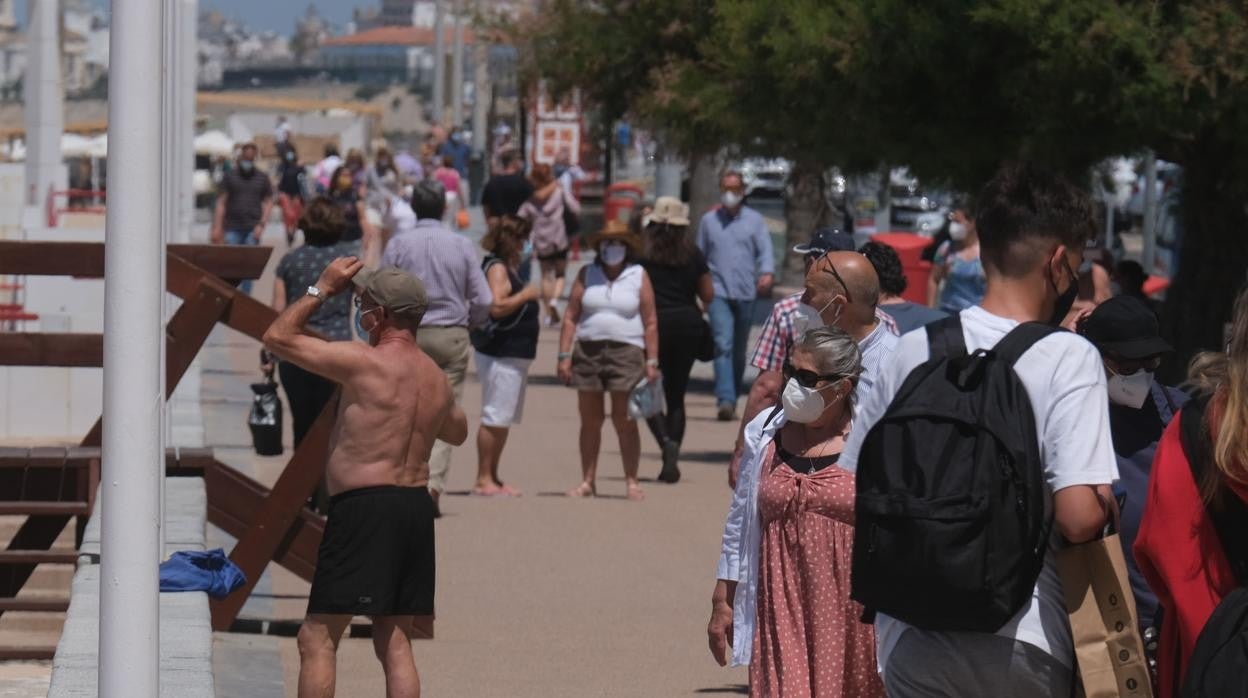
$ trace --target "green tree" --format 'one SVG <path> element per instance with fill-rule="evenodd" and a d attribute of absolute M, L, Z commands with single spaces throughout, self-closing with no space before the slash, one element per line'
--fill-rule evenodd
<path fill-rule="evenodd" d="M 935 0 L 918 6 L 901 0 L 862 0 L 871 50 L 860 52 L 847 72 L 853 79 L 854 107 L 876 115 L 889 136 L 880 143 L 882 158 L 907 163 L 922 176 L 947 177 L 973 191 L 1003 160 L 1028 158 L 1084 178 L 1093 164 L 1108 156 L 1150 149 L 1184 167 L 1181 213 L 1184 227 L 1180 267 L 1167 301 L 1164 324 L 1183 361 L 1198 349 L 1220 347 L 1222 327 L 1248 267 L 1248 159 L 1248 22 L 1244 3 L 1225 0 Z"/>
<path fill-rule="evenodd" d="M 1087 181 L 1091 167 L 1108 156 L 1151 150 L 1183 166 L 1181 264 L 1166 305 L 1165 326 L 1183 361 L 1197 349 L 1221 346 L 1221 328 L 1248 265 L 1248 6 L 1234 0 L 808 0 L 602 0 L 593 4 L 556 0 L 532 27 L 534 68 L 564 87 L 579 86 L 612 117 L 630 111 L 642 124 L 663 129 L 690 154 L 704 154 L 725 146 L 786 156 L 796 161 L 789 233 L 799 239 L 824 218 L 818 173 L 832 163 L 852 171 L 878 170 L 881 163 L 905 163 L 919 176 L 974 191 L 1005 161 L 1029 158 Z"/>

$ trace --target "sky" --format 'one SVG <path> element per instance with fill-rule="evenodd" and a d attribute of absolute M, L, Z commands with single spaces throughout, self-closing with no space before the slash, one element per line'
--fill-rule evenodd
<path fill-rule="evenodd" d="M 254 31 L 272 30 L 287 35 L 293 31 L 295 18 L 303 14 L 311 0 L 199 0 L 200 11 L 217 10 L 229 17 L 240 19 Z M 350 19 L 353 6 L 380 5 L 379 0 L 321 0 L 316 3 L 319 13 L 333 24 L 340 26 Z M 19 22 L 24 26 L 27 0 L 16 0 L 16 11 Z M 96 6 L 107 8 L 111 3 L 107 0 L 91 0 Z"/>

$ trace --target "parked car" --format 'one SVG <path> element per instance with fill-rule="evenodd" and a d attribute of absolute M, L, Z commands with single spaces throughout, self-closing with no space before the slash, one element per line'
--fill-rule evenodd
<path fill-rule="evenodd" d="M 951 193 L 940 189 L 927 189 L 903 167 L 892 170 L 890 185 L 890 224 L 893 230 L 911 232 L 930 237 L 936 234 L 942 227 L 950 210 L 953 198 Z"/>
<path fill-rule="evenodd" d="M 782 158 L 768 158 L 756 157 L 743 160 L 734 167 L 741 173 L 746 189 L 746 195 L 751 196 L 756 194 L 779 197 L 784 195 L 787 182 L 791 171 L 791 162 Z"/>

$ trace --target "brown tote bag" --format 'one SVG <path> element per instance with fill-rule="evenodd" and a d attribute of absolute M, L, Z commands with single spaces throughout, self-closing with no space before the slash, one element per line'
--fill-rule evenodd
<path fill-rule="evenodd" d="M 1118 533 L 1111 533 L 1098 540 L 1066 547 L 1057 552 L 1057 564 L 1070 622 L 1081 687 L 1075 694 L 1095 698 L 1129 697 L 1151 698 L 1153 693 L 1138 626 L 1138 616 L 1129 581 L 1122 545 Z"/>

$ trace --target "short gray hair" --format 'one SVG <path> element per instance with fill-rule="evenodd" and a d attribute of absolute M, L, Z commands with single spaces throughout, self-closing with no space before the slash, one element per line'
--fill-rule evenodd
<path fill-rule="evenodd" d="M 856 341 L 845 330 L 832 326 L 808 329 L 793 346 L 811 355 L 814 360 L 818 374 L 831 375 L 847 378 L 856 386 L 862 367 L 861 353 Z"/>

